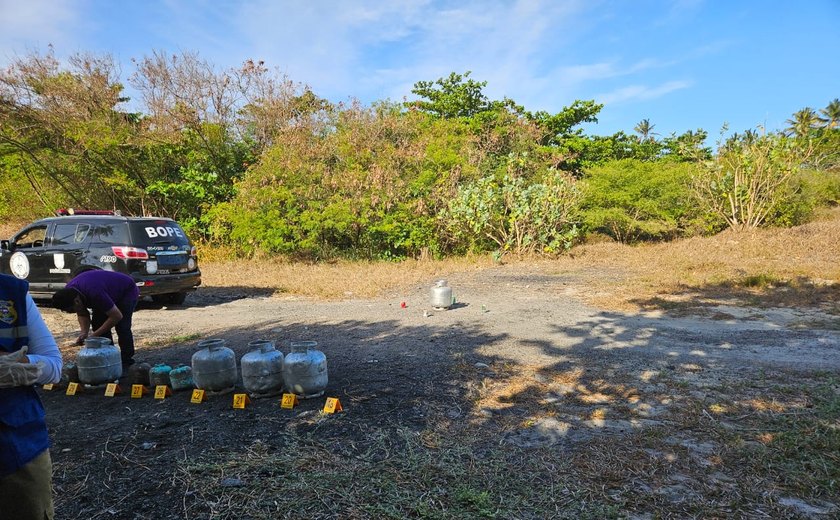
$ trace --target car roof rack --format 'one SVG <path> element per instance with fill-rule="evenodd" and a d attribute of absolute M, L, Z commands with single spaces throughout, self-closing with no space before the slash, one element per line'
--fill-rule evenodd
<path fill-rule="evenodd" d="M 120 216 L 121 212 L 117 210 L 83 210 L 71 208 L 60 208 L 55 211 L 56 216 L 88 215 L 109 215 Z"/>

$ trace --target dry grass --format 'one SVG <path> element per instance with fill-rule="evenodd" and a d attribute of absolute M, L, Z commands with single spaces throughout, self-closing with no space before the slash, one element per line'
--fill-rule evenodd
<path fill-rule="evenodd" d="M 554 271 L 580 274 L 589 289 L 585 297 L 592 303 L 606 308 L 633 309 L 656 307 L 670 309 L 727 301 L 734 304 L 745 302 L 756 305 L 805 306 L 836 302 L 840 292 L 840 207 L 827 212 L 818 220 L 802 226 L 788 229 L 764 229 L 742 232 L 727 231 L 712 237 L 699 237 L 664 243 L 630 246 L 614 243 L 600 243 L 577 248 L 568 256 L 554 262 Z"/>
<path fill-rule="evenodd" d="M 434 261 L 407 260 L 399 263 L 391 262 L 360 262 L 340 261 L 316 264 L 296 263 L 270 259 L 248 260 L 232 260 L 202 263 L 202 275 L 203 285 L 213 287 L 233 287 L 271 289 L 274 293 L 328 299 L 355 298 L 366 298 L 388 293 L 416 285 L 437 277 L 444 277 L 453 272 L 468 271 L 489 267 L 492 263 L 489 257 L 468 257 Z"/>
<path fill-rule="evenodd" d="M 819 305 L 840 300 L 840 207 L 827 212 L 817 221 L 791 229 L 765 229 L 739 233 L 728 231 L 713 237 L 699 237 L 664 243 L 629 246 L 616 243 L 603 243 L 580 246 L 568 255 L 554 259 L 506 257 L 505 262 L 514 269 L 519 264 L 552 273 L 577 276 L 587 288 L 584 298 L 601 307 L 619 309 L 661 308 L 676 309 L 720 302 L 794 306 Z M 204 285 L 212 287 L 237 287 L 270 289 L 277 293 L 329 299 L 353 297 L 371 297 L 397 291 L 437 277 L 489 268 L 495 265 L 488 256 L 431 261 L 375 262 L 339 262 L 315 264 L 291 263 L 280 260 L 247 260 L 203 262 Z"/>

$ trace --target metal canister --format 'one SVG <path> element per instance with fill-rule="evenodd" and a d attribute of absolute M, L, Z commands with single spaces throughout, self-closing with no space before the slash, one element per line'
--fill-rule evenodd
<path fill-rule="evenodd" d="M 167 364 L 158 364 L 150 369 L 149 376 L 150 386 L 153 388 L 159 386 L 166 386 L 170 385 L 169 374 L 173 368 Z"/>
<path fill-rule="evenodd" d="M 190 366 L 181 365 L 174 368 L 169 372 L 170 387 L 175 391 L 190 389 L 192 389 L 194 385 L 192 377 L 192 370 Z"/>
<path fill-rule="evenodd" d="M 197 388 L 219 393 L 234 389 L 238 376 L 235 354 L 232 349 L 225 347 L 225 339 L 212 339 L 199 342 L 198 347 L 201 349 L 192 355 L 192 375 L 194 384 Z"/>
<path fill-rule="evenodd" d="M 431 304 L 433 308 L 441 310 L 443 309 L 447 309 L 452 305 L 453 301 L 452 289 L 448 285 L 446 280 L 438 280 L 431 289 Z"/>
<path fill-rule="evenodd" d="M 283 353 L 276 349 L 273 341 L 267 340 L 256 340 L 248 344 L 250 351 L 243 356 L 240 361 L 243 385 L 248 393 L 256 397 L 276 395 L 283 391 L 283 376 L 284 358 Z"/>
<path fill-rule="evenodd" d="M 106 338 L 98 337 L 90 337 L 85 340 L 84 346 L 80 351 L 77 357 L 78 376 L 81 383 L 92 385 L 97 385 L 115 381 L 122 376 L 122 366 L 120 350 Z"/>
<path fill-rule="evenodd" d="M 296 394 L 303 398 L 317 397 L 322 395 L 328 383 L 327 359 L 324 353 L 315 349 L 319 344 L 314 341 L 298 341 L 291 343 L 291 353 L 286 356 L 284 360 L 283 377 L 286 388 L 291 392 Z"/>
<path fill-rule="evenodd" d="M 127 371 L 129 384 L 133 385 L 137 384 L 145 386 L 150 386 L 150 373 L 151 367 L 148 363 L 143 362 L 139 363 L 136 363 L 130 366 Z"/>

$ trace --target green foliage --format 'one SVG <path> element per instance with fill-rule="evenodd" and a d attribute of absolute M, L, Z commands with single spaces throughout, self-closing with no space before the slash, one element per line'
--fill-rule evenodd
<path fill-rule="evenodd" d="M 466 241 L 473 250 L 489 250 L 492 246 L 503 252 L 523 253 L 536 252 L 554 253 L 567 250 L 578 236 L 576 216 L 580 195 L 573 179 L 563 172 L 555 171 L 546 174 L 543 182 L 528 182 L 524 176 L 515 176 L 505 173 L 499 177 L 488 176 L 462 187 L 443 216 L 448 221 L 454 236 Z M 516 162 L 519 158 L 509 156 L 509 162 Z"/>
<path fill-rule="evenodd" d="M 411 91 L 422 99 L 407 103 L 409 107 L 443 118 L 472 117 L 479 113 L 490 109 L 491 104 L 482 91 L 488 82 L 479 82 L 468 78 L 472 72 L 468 71 L 462 75 L 452 72 L 449 77 L 439 79 L 435 81 L 417 81 Z"/>
<path fill-rule="evenodd" d="M 641 240 L 665 240 L 692 233 L 699 224 L 699 216 L 691 199 L 689 183 L 696 169 L 692 164 L 668 161 L 644 162 L 632 159 L 613 161 L 586 171 L 582 182 L 584 195 L 582 210 L 585 231 L 606 234 L 621 242 L 633 242 Z"/>
<path fill-rule="evenodd" d="M 696 176 L 693 183 L 698 201 L 713 215 L 723 220 L 727 226 L 737 229 L 752 228 L 768 225 L 791 225 L 801 222 L 808 213 L 807 201 L 802 198 L 801 184 L 796 177 L 803 160 L 802 150 L 797 145 L 797 141 L 778 134 L 768 134 L 761 136 L 750 134 L 727 141 L 719 150 L 715 160 L 704 163 L 701 173 Z"/>
<path fill-rule="evenodd" d="M 820 170 L 808 169 L 800 172 L 799 177 L 802 187 L 802 191 L 804 199 L 811 202 L 815 207 L 826 206 L 835 206 L 840 205 L 840 168 L 832 170 Z"/>
<path fill-rule="evenodd" d="M 130 81 L 142 100 L 141 112 L 127 112 L 123 86 L 111 56 L 76 55 L 61 64 L 51 52 L 19 58 L 0 72 L 0 216 L 24 220 L 46 215 L 59 207 L 118 209 L 125 214 L 154 214 L 176 218 L 196 238 L 219 243 L 238 254 L 278 253 L 316 258 L 334 257 L 393 259 L 495 249 L 499 252 L 561 252 L 576 239 L 581 218 L 587 231 L 606 233 L 622 241 L 662 239 L 728 226 L 791 225 L 804 221 L 817 205 L 838 204 L 840 148 L 837 99 L 818 112 L 807 108 L 793 115 L 790 139 L 748 132 L 731 137 L 713 158 L 702 129 L 656 140 L 651 122 L 644 119 L 634 129 L 639 135 L 588 136 L 579 125 L 595 122 L 603 105 L 579 99 L 555 113 L 529 112 L 510 99 L 490 100 L 484 92 L 487 83 L 470 79 L 470 72 L 416 83 L 412 92 L 419 98 L 405 103 L 332 104 L 301 85 L 271 74 L 262 62 L 246 61 L 241 68 L 219 71 L 193 54 L 154 54 L 139 60 Z M 685 178 L 701 163 L 707 166 L 692 185 L 703 205 L 686 203 Z M 583 214 L 578 214 L 582 194 L 575 180 L 585 174 Z"/>
<path fill-rule="evenodd" d="M 712 159 L 712 149 L 704 145 L 709 133 L 702 129 L 698 129 L 695 131 L 689 130 L 678 136 L 674 134 L 662 140 L 662 152 L 664 156 L 680 161 L 689 162 L 698 162 Z"/>

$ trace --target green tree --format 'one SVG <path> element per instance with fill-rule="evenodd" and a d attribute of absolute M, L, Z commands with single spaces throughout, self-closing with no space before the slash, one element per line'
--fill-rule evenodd
<path fill-rule="evenodd" d="M 645 142 L 655 140 L 653 136 L 658 134 L 653 132 L 654 125 L 652 125 L 648 119 L 643 119 L 634 127 L 634 131 L 639 134 L 639 137 L 642 142 Z"/>
<path fill-rule="evenodd" d="M 806 107 L 794 113 L 792 118 L 785 121 L 789 125 L 785 130 L 787 135 L 801 138 L 809 136 L 818 125 L 819 119 L 813 108 Z"/>
<path fill-rule="evenodd" d="M 452 73 L 446 78 L 441 78 L 434 81 L 419 81 L 415 83 L 411 93 L 421 97 L 421 99 L 405 103 L 409 108 L 418 110 L 442 118 L 472 117 L 480 113 L 491 109 L 492 105 L 488 98 L 484 95 L 483 90 L 487 85 L 487 81 L 479 82 L 469 78 L 471 71 L 467 71 L 463 74 Z"/>
<path fill-rule="evenodd" d="M 840 125 L 840 99 L 835 98 L 824 108 L 819 110 L 823 117 L 818 118 L 819 122 L 826 128 L 833 129 Z"/>
<path fill-rule="evenodd" d="M 706 161 L 712 157 L 712 149 L 704 145 L 709 133 L 702 129 L 698 129 L 695 131 L 689 130 L 680 135 L 672 134 L 662 140 L 663 156 L 681 161 L 694 162 Z"/>
<path fill-rule="evenodd" d="M 113 59 L 109 55 L 98 56 L 79 54 L 71 56 L 65 65 L 60 64 L 51 50 L 45 54 L 32 54 L 16 60 L 0 73 L 0 152 L 3 164 L 24 178 L 38 201 L 50 212 L 62 204 L 82 207 L 115 208 L 130 212 L 142 212 L 144 205 L 143 191 L 148 184 L 148 172 L 144 167 L 144 153 L 138 137 L 142 131 L 139 116 L 120 108 L 126 100 Z"/>

